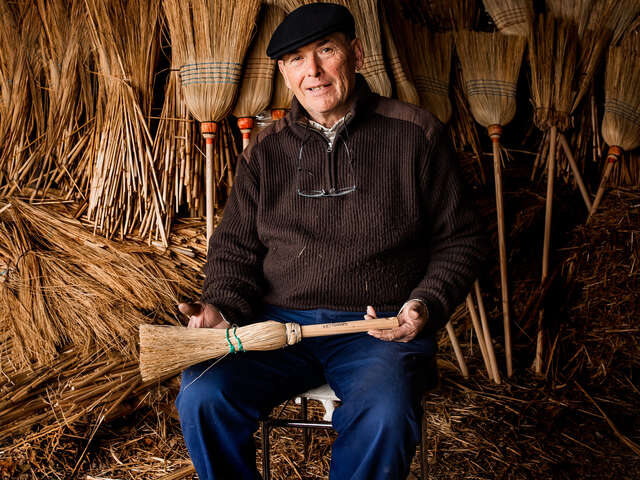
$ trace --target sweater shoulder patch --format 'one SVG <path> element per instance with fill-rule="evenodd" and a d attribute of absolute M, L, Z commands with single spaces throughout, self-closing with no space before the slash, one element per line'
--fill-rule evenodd
<path fill-rule="evenodd" d="M 433 138 L 442 127 L 441 122 L 430 112 L 415 105 L 397 100 L 381 97 L 374 112 L 385 117 L 408 122 L 413 124 L 424 130 L 426 136 L 429 139 Z"/>
<path fill-rule="evenodd" d="M 288 126 L 288 117 L 285 117 L 276 121 L 272 123 L 257 134 L 241 154 L 240 156 L 246 161 L 250 161 L 253 148 L 254 148 L 268 137 L 273 134 L 277 134 L 281 131 Z"/>

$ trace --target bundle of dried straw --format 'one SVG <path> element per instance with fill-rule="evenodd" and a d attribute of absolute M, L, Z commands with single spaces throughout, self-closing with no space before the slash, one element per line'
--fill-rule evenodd
<path fill-rule="evenodd" d="M 526 40 L 522 37 L 497 33 L 488 33 L 461 31 L 456 34 L 456 45 L 462 67 L 465 89 L 474 119 L 487 128 L 493 144 L 494 172 L 498 226 L 500 269 L 506 357 L 508 376 L 512 375 L 512 364 L 509 303 L 506 241 L 502 181 L 502 159 L 500 143 L 502 127 L 513 119 L 516 109 L 516 88 Z"/>
<path fill-rule="evenodd" d="M 135 330 L 139 324 L 154 321 L 176 323 L 173 314 L 178 298 L 195 295 L 199 281 L 196 274 L 178 271 L 169 259 L 149 252 L 144 245 L 120 245 L 91 234 L 77 221 L 69 218 L 69 212 L 58 213 L 51 208 L 36 207 L 11 198 L 11 204 L 0 206 L 0 262 L 6 265 L 0 290 L 0 318 L 3 323 L 3 330 L 11 332 L 12 342 L 10 354 L 16 364 L 22 366 L 45 364 L 54 359 L 60 348 L 73 344 L 86 353 L 98 350 L 117 350 L 130 357 L 136 356 Z"/>
<path fill-rule="evenodd" d="M 238 126 L 242 134 L 243 142 L 243 150 L 248 145 L 251 131 L 254 125 L 254 117 L 268 107 L 272 95 L 273 79 L 275 68 L 275 61 L 270 59 L 266 54 L 266 48 L 275 29 L 283 19 L 285 15 L 283 10 L 276 6 L 265 5 L 263 8 L 262 19 L 257 30 L 257 34 L 253 44 L 245 60 L 241 86 L 236 104 L 232 112 L 238 119 Z"/>
<path fill-rule="evenodd" d="M 283 77 L 277 70 L 274 75 L 274 89 L 270 107 L 272 119 L 276 120 L 284 117 L 291 106 L 291 102 L 293 98 L 293 92 L 287 87 Z"/>
<path fill-rule="evenodd" d="M 96 133 L 91 185 L 87 215 L 94 223 L 94 228 L 109 237 L 118 234 L 121 238 L 132 232 L 135 227 L 139 227 L 141 237 L 154 228 L 166 246 L 167 241 L 163 218 L 164 209 L 152 156 L 152 141 L 148 121 L 153 93 L 153 82 L 159 42 L 159 1 L 128 0 L 121 2 L 107 2 L 103 0 L 86 0 L 92 41 L 97 53 L 100 87 L 100 97 L 96 118 Z"/>

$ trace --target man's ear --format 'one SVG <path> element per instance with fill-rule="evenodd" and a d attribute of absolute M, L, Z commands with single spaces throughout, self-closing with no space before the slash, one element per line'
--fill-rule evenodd
<path fill-rule="evenodd" d="M 286 74 L 283 60 L 278 60 L 278 62 L 277 62 L 280 73 L 281 74 L 288 89 L 291 90 L 291 88 L 290 83 Z"/>
<path fill-rule="evenodd" d="M 355 66 L 356 72 L 362 68 L 364 61 L 364 53 L 363 49 L 362 44 L 359 38 L 354 38 L 351 43 L 352 48 L 355 56 Z"/>

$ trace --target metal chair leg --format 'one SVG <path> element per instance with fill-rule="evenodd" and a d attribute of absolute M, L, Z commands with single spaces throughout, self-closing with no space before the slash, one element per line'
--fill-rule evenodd
<path fill-rule="evenodd" d="M 262 449 L 263 455 L 263 480 L 270 480 L 270 453 L 269 446 L 270 426 L 268 421 L 263 420 L 260 422 L 261 428 Z"/>
<path fill-rule="evenodd" d="M 309 442 L 310 434 L 309 429 L 303 427 L 303 456 L 306 463 L 309 458 Z M 305 422 L 308 418 L 308 399 L 305 397 L 301 397 L 301 408 L 302 418 Z"/>

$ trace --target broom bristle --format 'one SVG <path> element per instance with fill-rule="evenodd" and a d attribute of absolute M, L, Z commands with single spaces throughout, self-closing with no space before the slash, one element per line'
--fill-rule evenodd
<path fill-rule="evenodd" d="M 260 351 L 273 350 L 287 346 L 286 324 L 274 321 L 266 321 L 233 329 L 193 328 L 169 326 L 160 326 L 144 324 L 140 326 L 139 332 L 140 338 L 140 371 L 144 381 L 153 380 L 177 374 L 186 368 L 201 362 L 220 357 L 234 350 Z"/>
<path fill-rule="evenodd" d="M 573 104 L 574 96 L 572 92 L 576 63 L 577 47 L 575 26 L 549 15 L 540 15 L 534 24 L 528 41 L 531 72 L 531 85 L 532 99 L 536 109 L 534 116 L 534 122 L 538 128 L 545 130 L 555 125 L 562 132 L 571 126 L 570 112 Z"/>
<path fill-rule="evenodd" d="M 278 70 L 276 71 L 274 80 L 273 95 L 271 102 L 270 109 L 275 110 L 275 109 L 286 110 L 291 108 L 291 102 L 293 98 L 293 93 L 286 85 L 283 77 Z"/>
<path fill-rule="evenodd" d="M 612 47 L 609 52 L 605 77 L 605 104 L 602 125 L 602 135 L 607 144 L 620 147 L 627 152 L 640 146 L 640 63 L 637 52 L 623 47 Z"/>
<path fill-rule="evenodd" d="M 477 122 L 486 127 L 493 125 L 505 125 L 513 119 L 516 109 L 516 89 L 518 77 L 525 45 L 525 39 L 519 36 L 507 35 L 498 32 L 492 33 L 461 31 L 456 36 L 456 46 L 461 63 L 466 92 L 473 115 Z"/>
<path fill-rule="evenodd" d="M 420 104 L 420 99 L 414 84 L 407 76 L 407 62 L 401 58 L 394 38 L 390 28 L 389 23 L 385 9 L 381 11 L 381 23 L 382 25 L 388 63 L 394 78 L 397 98 L 402 101 L 418 105 Z"/>
<path fill-rule="evenodd" d="M 225 118 L 232 108 L 239 82 L 242 68 L 242 62 L 251 40 L 261 0 L 164 0 L 164 7 L 170 30 L 172 47 L 182 59 L 180 74 L 186 105 L 199 122 L 217 122 Z"/>
<path fill-rule="evenodd" d="M 522 36 L 528 36 L 531 30 L 534 15 L 533 4 L 533 0 L 482 0 L 487 11 L 493 19 L 498 29 L 504 34 Z"/>
<path fill-rule="evenodd" d="M 421 106 L 431 112 L 443 123 L 447 123 L 451 116 L 452 110 L 449 94 L 449 83 L 452 53 L 453 49 L 453 38 L 450 32 L 434 34 L 424 27 L 396 17 L 395 21 L 394 30 L 404 32 L 404 46 L 409 55 L 409 62 L 412 74 L 419 97 Z"/>
<path fill-rule="evenodd" d="M 258 29 L 256 38 L 246 58 L 238 100 L 232 112 L 233 115 L 239 118 L 246 117 L 254 117 L 261 112 L 269 105 L 273 89 L 273 78 L 275 67 L 275 60 L 271 60 L 266 54 L 266 48 L 274 31 L 284 17 L 284 12 L 280 7 L 266 5 L 263 10 L 263 17 Z"/>

